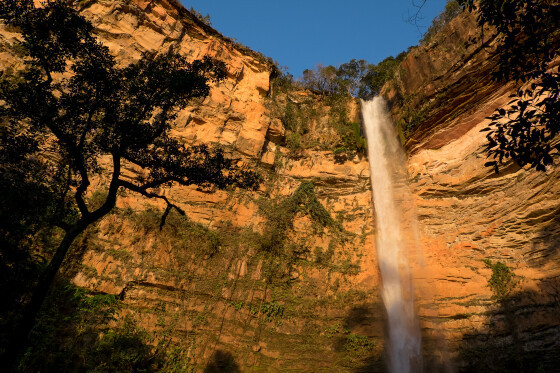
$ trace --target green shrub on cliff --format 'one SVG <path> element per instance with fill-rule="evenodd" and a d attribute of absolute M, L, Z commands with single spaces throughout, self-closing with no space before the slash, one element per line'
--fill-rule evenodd
<path fill-rule="evenodd" d="M 315 191 L 313 183 L 304 180 L 292 195 L 279 202 L 274 203 L 261 203 L 261 211 L 263 211 L 268 221 L 267 228 L 263 234 L 260 247 L 261 251 L 279 254 L 281 254 L 284 243 L 288 233 L 293 227 L 294 220 L 297 214 L 305 215 L 310 217 L 312 221 L 322 227 L 333 226 L 336 224 L 330 214 L 318 200 Z"/>
<path fill-rule="evenodd" d="M 498 262 L 492 263 L 489 259 L 485 259 L 484 262 L 487 268 L 491 269 L 492 273 L 490 278 L 488 281 L 488 285 L 492 291 L 495 299 L 502 303 L 505 302 L 518 285 L 521 279 L 521 278 L 514 273 L 511 268 L 502 262 Z"/>
<path fill-rule="evenodd" d="M 311 250 L 305 243 L 295 242 L 288 242 L 288 237 L 293 231 L 295 218 L 299 214 L 309 217 L 313 223 L 314 230 L 318 232 L 327 226 L 338 230 L 337 224 L 316 196 L 313 183 L 308 181 L 302 181 L 300 185 L 291 196 L 275 202 L 261 201 L 260 208 L 267 219 L 266 229 L 259 238 L 258 247 L 260 252 L 265 254 L 266 262 L 264 273 L 269 282 L 278 277 L 285 277 L 289 275 L 293 266 L 298 259 L 304 259 Z"/>

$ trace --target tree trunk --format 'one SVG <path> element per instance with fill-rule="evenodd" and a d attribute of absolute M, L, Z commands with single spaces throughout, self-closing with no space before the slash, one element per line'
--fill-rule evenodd
<path fill-rule="evenodd" d="M 34 325 L 42 305 L 43 304 L 58 272 L 69 249 L 76 237 L 86 229 L 89 224 L 81 220 L 67 231 L 63 239 L 60 243 L 52 259 L 39 278 L 37 285 L 32 294 L 31 299 L 25 308 L 20 322 L 16 329 L 12 342 L 8 348 L 5 355 L 5 361 L 2 365 L 5 367 L 10 367 L 9 371 L 17 371 L 16 365 L 24 351 L 28 337 Z"/>

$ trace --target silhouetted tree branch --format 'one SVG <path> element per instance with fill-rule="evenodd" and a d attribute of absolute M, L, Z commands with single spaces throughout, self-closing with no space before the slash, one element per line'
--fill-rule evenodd
<path fill-rule="evenodd" d="M 11 366 L 24 345 L 43 302 L 74 240 L 89 226 L 105 216 L 115 207 L 119 188 L 125 188 L 149 198 L 162 199 L 167 205 L 161 224 L 171 209 L 185 213 L 167 198 L 151 190 L 163 185 L 198 185 L 203 188 L 225 188 L 232 186 L 255 189 L 261 178 L 238 160 L 229 157 L 220 149 L 212 149 L 204 145 L 188 147 L 170 136 L 169 131 L 178 111 L 193 99 L 206 97 L 210 90 L 209 82 L 221 82 L 227 76 L 224 63 L 208 58 L 191 62 L 178 54 L 170 53 L 160 55 L 146 54 L 138 61 L 120 68 L 107 48 L 95 39 L 92 25 L 62 1 L 50 1 L 37 9 L 32 0 L 4 0 L 0 5 L 0 20 L 20 31 L 25 52 L 25 68 L 12 74 L 3 74 L 0 83 L 0 120 L 5 138 L 0 145 L 11 155 L 4 157 L 6 164 L 23 165 L 26 159 L 32 159 L 54 171 L 36 182 L 55 186 L 60 194 L 57 211 L 49 218 L 51 224 L 62 228 L 64 232 L 52 258 L 40 275 L 6 356 L 7 366 Z M 104 200 L 99 206 L 88 203 L 86 197 L 91 191 L 91 178 L 102 178 L 108 174 L 109 180 Z M 121 168 L 125 161 L 144 169 L 148 176 L 138 184 L 122 179 Z M 32 177 L 33 168 L 21 170 L 23 177 Z M 100 164 L 101 158 L 110 160 L 109 166 Z M 19 138 L 20 144 L 9 144 Z"/>
<path fill-rule="evenodd" d="M 553 156 L 560 151 L 560 146 L 554 143 L 560 129 L 560 74 L 558 69 L 550 64 L 560 56 L 560 38 L 558 34 L 560 23 L 560 3 L 556 0 L 528 0 L 520 1 L 498 0 L 460 0 L 461 4 L 476 12 L 479 25 L 488 25 L 494 27 L 498 33 L 498 45 L 495 53 L 499 56 L 498 68 L 494 72 L 494 80 L 512 80 L 522 83 L 530 82 L 513 94 L 507 108 L 500 108 L 490 117 L 491 123 L 485 129 L 488 141 L 486 149 L 492 160 L 485 164 L 498 170 L 501 164 L 510 158 L 520 166 L 528 165 L 542 171 L 553 162 Z"/>

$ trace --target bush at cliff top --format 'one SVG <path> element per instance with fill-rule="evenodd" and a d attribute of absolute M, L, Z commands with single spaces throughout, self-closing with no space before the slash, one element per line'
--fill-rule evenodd
<path fill-rule="evenodd" d="M 314 68 L 304 70 L 300 83 L 306 88 L 319 93 L 325 96 L 335 96 L 339 95 L 357 97 L 364 99 L 370 99 L 379 93 L 384 84 L 394 78 L 398 65 L 403 61 L 408 52 L 402 52 L 396 58 L 392 56 L 388 57 L 377 64 L 371 64 L 364 60 L 358 60 L 354 59 L 337 67 L 318 65 Z"/>

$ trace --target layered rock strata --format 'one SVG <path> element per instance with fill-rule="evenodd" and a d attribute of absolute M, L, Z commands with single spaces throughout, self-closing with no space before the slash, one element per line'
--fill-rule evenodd
<path fill-rule="evenodd" d="M 76 3 L 81 13 L 92 22 L 99 40 L 106 45 L 122 64 L 133 62 L 144 53 L 165 53 L 173 49 L 192 60 L 209 56 L 225 62 L 228 68 L 228 79 L 211 89 L 209 97 L 192 104 L 179 113 L 172 134 L 188 144 L 203 142 L 222 146 L 260 171 L 266 179 L 259 191 L 252 193 L 236 190 L 209 192 L 178 186 L 158 190 L 187 212 L 188 221 L 175 216 L 160 233 L 157 222 L 163 206 L 133 194 L 120 195 L 118 209 L 85 234 L 76 246 L 73 260 L 79 262 L 69 270 L 75 284 L 96 292 L 118 295 L 123 303 L 121 318 L 130 315 L 155 337 L 154 344 L 161 341 L 180 350 L 182 367 L 199 371 L 215 366 L 237 366 L 242 370 L 281 371 L 351 371 L 370 366 L 382 372 L 383 330 L 377 291 L 378 277 L 373 242 L 368 163 L 362 156 L 340 165 L 326 146 L 298 150 L 297 155 L 286 149 L 285 128 L 270 106 L 271 79 L 276 69 L 266 58 L 224 37 L 173 1 L 97 0 Z M 270 231 L 276 219 L 285 219 L 278 207 L 298 190 L 303 181 L 313 181 L 313 193 L 332 219 L 328 226 L 317 225 L 304 200 L 289 224 L 290 228 L 280 251 L 268 252 Z M 18 33 L 2 30 L 2 63 L 17 68 L 22 64 L 12 47 L 17 44 Z M 301 91 L 288 100 L 298 105 L 300 101 L 318 101 L 313 95 Z M 134 181 L 143 171 L 125 165 L 123 174 Z M 321 124 L 318 119 L 311 125 L 311 131 Z M 358 115 L 355 104 L 350 116 Z M 101 191 L 105 181 L 97 180 Z"/>
<path fill-rule="evenodd" d="M 228 67 L 228 80 L 212 89 L 206 100 L 194 103 L 180 113 L 172 133 L 187 143 L 204 142 L 220 144 L 256 167 L 267 177 L 258 193 L 235 190 L 206 193 L 193 188 L 174 187 L 160 191 L 186 210 L 190 222 L 174 220 L 161 233 L 156 222 L 158 206 L 132 194 L 122 196 L 118 210 L 85 235 L 74 283 L 92 290 L 119 295 L 126 313 L 133 315 L 141 326 L 181 349 L 185 365 L 200 372 L 208 366 L 232 365 L 243 371 L 297 371 L 328 372 L 383 371 L 383 313 L 377 292 L 380 283 L 374 249 L 374 226 L 367 159 L 357 157 L 342 163 L 335 160 L 333 152 L 310 146 L 293 157 L 285 145 L 286 128 L 270 108 L 272 66 L 265 58 L 227 39 L 174 2 L 165 0 L 92 0 L 78 3 L 81 12 L 93 22 L 98 36 L 124 64 L 135 60 L 144 52 L 178 51 L 193 60 L 207 55 L 224 61 Z M 490 52 L 495 41 L 491 33 L 467 47 L 464 42 L 480 34 L 471 15 L 464 14 L 449 24 L 432 44 L 414 49 L 402 64 L 398 79 L 384 89 L 400 128 L 408 133 L 409 171 L 419 222 L 420 250 L 413 252 L 418 263 L 415 270 L 418 312 L 424 336 L 427 372 L 451 367 L 473 372 L 472 360 L 493 363 L 479 354 L 494 346 L 496 357 L 502 348 L 538 357 L 544 370 L 556 365 L 560 327 L 557 317 L 560 285 L 558 225 L 560 207 L 557 164 L 543 174 L 510 165 L 497 175 L 485 167 L 484 136 L 479 132 L 494 109 L 505 104 L 514 85 L 492 82 L 489 77 L 494 65 Z M 302 205 L 286 238 L 286 252 L 269 254 L 261 240 L 271 228 L 271 211 L 296 192 L 302 181 L 313 181 L 315 194 L 336 223 L 318 227 Z M 488 285 L 491 272 L 482 260 L 503 261 L 523 278 L 507 311 L 496 302 Z M 17 68 L 22 65 L 14 50 L 18 34 L 4 28 L 0 34 L 2 66 Z M 135 178 L 140 170 L 126 169 L 130 178 Z M 326 136 L 312 125 L 313 137 Z"/>
<path fill-rule="evenodd" d="M 560 215 L 559 189 L 557 185 L 560 170 L 558 160 L 545 172 L 538 172 L 509 163 L 498 174 L 484 165 L 487 161 L 485 132 L 479 132 L 491 122 L 487 118 L 499 107 L 506 107 L 517 87 L 514 82 L 496 82 L 491 79 L 497 58 L 494 54 L 496 39 L 491 30 L 481 30 L 475 26 L 475 16 L 465 12 L 447 25 L 431 44 L 413 49 L 402 64 L 397 79 L 385 86 L 385 93 L 392 102 L 392 113 L 401 126 L 415 125 L 408 130 L 409 173 L 419 219 L 422 252 L 416 274 L 419 315 L 426 337 L 427 356 L 435 350 L 436 360 L 450 360 L 461 371 L 517 369 L 524 364 L 526 370 L 557 371 L 560 346 L 560 323 L 555 315 L 558 311 L 560 264 L 557 223 Z M 521 281 L 512 291 L 507 302 L 498 302 L 488 285 L 492 273 L 483 260 L 506 263 Z"/>

